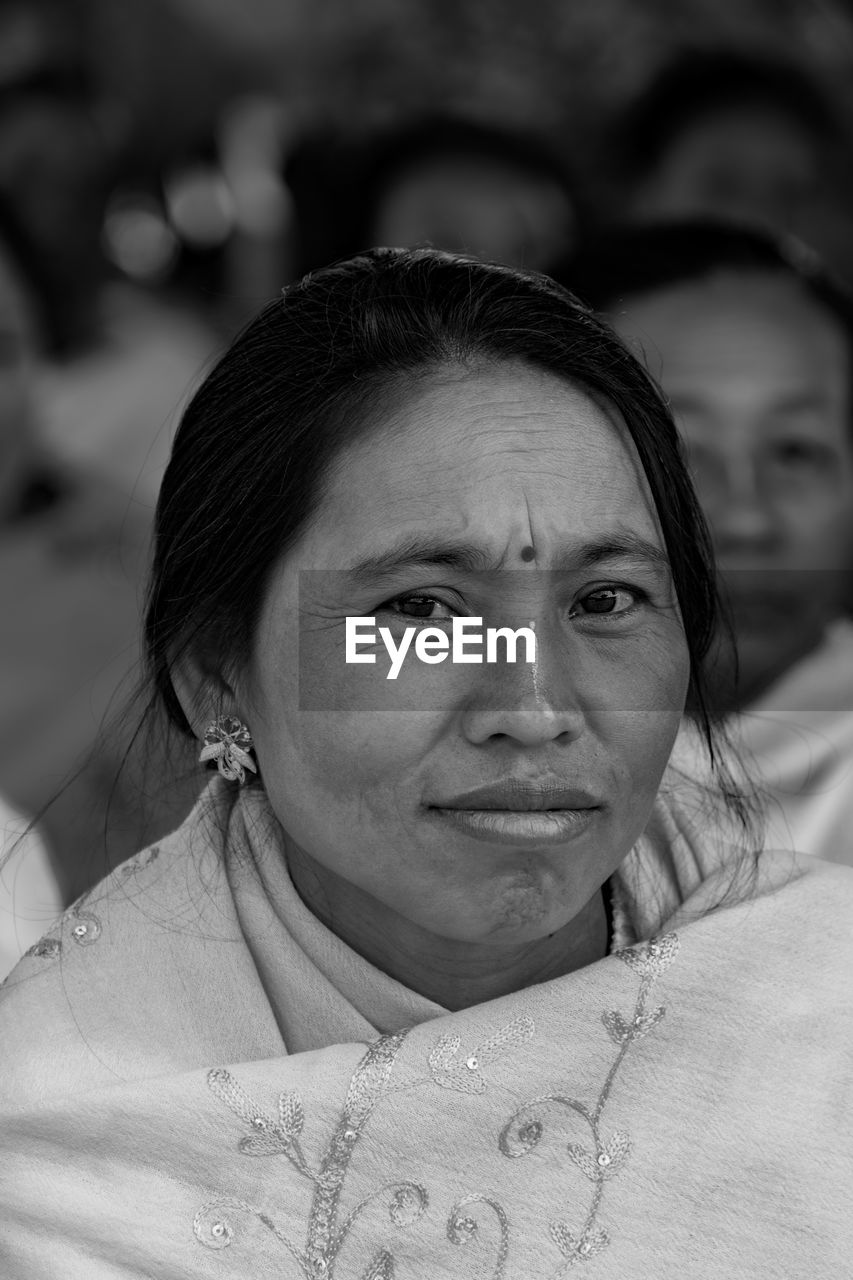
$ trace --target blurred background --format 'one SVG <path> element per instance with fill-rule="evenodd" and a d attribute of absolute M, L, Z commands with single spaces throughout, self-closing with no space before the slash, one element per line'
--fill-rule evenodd
<path fill-rule="evenodd" d="M 686 50 L 728 51 L 779 62 L 811 81 L 819 107 L 792 88 L 790 117 L 774 135 L 771 121 L 755 145 L 775 148 L 777 164 L 795 170 L 778 179 L 810 189 L 788 195 L 801 203 L 795 219 L 779 214 L 845 270 L 849 269 L 853 182 L 848 147 L 853 120 L 853 11 L 844 0 L 745 0 L 729 7 L 702 0 L 530 0 L 324 0 L 150 0 L 4 0 L 0 6 L 0 192 L 28 225 L 52 284 L 51 341 L 64 373 L 46 392 L 47 437 L 71 456 L 95 459 L 150 495 L 168 447 L 168 422 L 187 373 L 294 273 L 366 243 L 365 176 L 377 183 L 385 137 L 439 117 L 519 134 L 519 149 L 539 144 L 565 176 L 572 218 L 589 224 L 650 202 L 636 158 L 649 141 L 630 138 L 631 117 L 658 73 Z M 108 332 L 136 350 L 140 381 L 96 390 L 92 363 Z M 138 431 L 138 415 L 151 419 L 159 412 L 162 438 Z M 751 198 L 772 206 L 775 193 L 758 191 Z M 824 155 L 791 156 L 800 143 Z"/>
<path fill-rule="evenodd" d="M 591 231 L 623 218 L 708 212 L 771 224 L 812 242 L 843 277 L 853 277 L 853 8 L 844 0 L 525 0 L 70 0 L 0 0 L 0 647 L 0 793 L 10 834 L 37 820 L 28 858 L 12 857 L 3 871 L 0 926 L 10 958 L 42 931 L 53 910 L 182 815 L 199 785 L 190 762 L 168 801 L 162 783 L 180 773 L 128 727 L 104 728 L 136 677 L 138 623 L 156 494 L 181 406 L 204 369 L 247 317 L 296 274 L 372 243 L 433 242 L 539 268 L 561 260 Z"/>

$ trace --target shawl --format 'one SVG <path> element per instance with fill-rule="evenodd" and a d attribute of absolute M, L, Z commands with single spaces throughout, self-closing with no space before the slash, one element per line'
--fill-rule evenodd
<path fill-rule="evenodd" d="M 62 909 L 63 905 L 53 873 L 47 848 L 36 829 L 31 829 L 27 819 L 11 809 L 0 794 L 0 979 L 6 976 L 29 946 L 37 941 Z"/>
<path fill-rule="evenodd" d="M 217 778 L 176 834 L 137 856 L 74 906 L 24 958 L 0 990 L 0 1273 L 9 1280 L 209 1280 L 237 1276 L 290 1280 L 528 1280 L 580 1271 L 591 1280 L 838 1279 L 853 1256 L 851 1091 L 853 1087 L 853 871 L 815 860 L 766 855 L 746 880 L 704 849 L 701 831 L 662 794 L 647 831 L 613 880 L 620 929 L 613 954 L 563 977 L 457 1012 L 447 1012 L 369 965 L 315 919 L 296 895 L 282 856 L 281 832 L 260 788 L 233 791 Z"/>

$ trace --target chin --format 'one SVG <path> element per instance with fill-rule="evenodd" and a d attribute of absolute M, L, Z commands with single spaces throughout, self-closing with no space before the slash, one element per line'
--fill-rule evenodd
<path fill-rule="evenodd" d="M 533 942 L 556 931 L 566 921 L 555 918 L 553 896 L 547 893 L 545 884 L 532 884 L 521 886 L 512 886 L 505 891 L 497 904 L 489 937 Z"/>

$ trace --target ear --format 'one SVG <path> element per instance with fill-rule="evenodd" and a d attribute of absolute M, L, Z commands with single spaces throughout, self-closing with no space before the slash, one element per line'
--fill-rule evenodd
<path fill-rule="evenodd" d="M 233 685 L 208 659 L 196 653 L 185 652 L 171 665 L 170 672 L 175 692 L 196 738 L 202 742 L 207 726 L 221 716 L 233 716 L 244 721 L 240 706 L 240 701 Z"/>

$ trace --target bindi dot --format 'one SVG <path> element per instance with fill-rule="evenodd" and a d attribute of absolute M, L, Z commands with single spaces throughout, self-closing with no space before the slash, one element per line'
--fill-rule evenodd
<path fill-rule="evenodd" d="M 522 561 L 529 562 L 535 559 L 535 550 L 533 546 L 527 545 L 522 548 L 520 553 Z"/>

